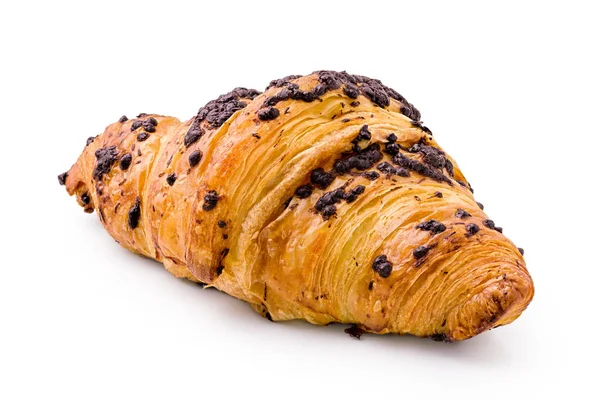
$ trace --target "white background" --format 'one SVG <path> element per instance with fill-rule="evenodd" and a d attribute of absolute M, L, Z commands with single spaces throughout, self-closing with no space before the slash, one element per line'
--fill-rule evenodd
<path fill-rule="evenodd" d="M 249 1 L 238 4 L 222 1 L 159 4 L 151 1 L 133 5 L 121 2 L 9 2 L 0 6 L 1 195 L 0 344 L 0 399 L 297 398 L 547 398 L 550 394 L 571 398 L 598 398 L 598 356 L 600 211 L 599 124 L 600 101 L 599 24 L 595 2 L 471 2 L 348 2 L 304 1 L 264 3 Z M 515 323 L 461 343 L 446 344 L 410 337 L 366 335 L 359 341 L 344 335 L 342 326 L 317 327 L 301 322 L 270 324 L 237 299 L 172 277 L 158 264 L 122 250 L 104 231 L 95 215 L 85 215 L 55 179 L 75 161 L 87 139 L 121 116 L 151 111 L 187 119 L 209 100 L 239 85 L 263 90 L 271 79 L 319 69 L 345 70 L 381 79 L 417 106 L 440 144 L 458 161 L 488 213 L 517 245 L 522 246 L 537 289 L 533 303 Z"/>

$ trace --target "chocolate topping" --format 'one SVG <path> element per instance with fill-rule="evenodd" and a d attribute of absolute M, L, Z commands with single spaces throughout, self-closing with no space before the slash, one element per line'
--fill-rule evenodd
<path fill-rule="evenodd" d="M 312 184 L 313 184 L 321 189 L 325 189 L 332 183 L 335 177 L 332 173 L 325 172 L 323 168 L 317 168 L 311 172 L 310 180 Z"/>
<path fill-rule="evenodd" d="M 483 225 L 490 229 L 496 230 L 497 231 L 501 233 L 503 232 L 503 229 L 500 227 L 496 227 L 494 221 L 490 219 L 487 219 L 483 221 Z"/>
<path fill-rule="evenodd" d="M 204 211 L 209 211 L 215 208 L 219 199 L 219 197 L 218 193 L 214 190 L 210 190 L 204 197 L 204 203 L 202 207 Z"/>
<path fill-rule="evenodd" d="M 400 146 L 396 143 L 388 143 L 385 145 L 385 149 L 384 152 L 393 156 L 394 156 L 399 153 L 400 149 Z"/>
<path fill-rule="evenodd" d="M 216 99 L 211 101 L 201 108 L 198 113 L 195 120 L 200 122 L 205 120 L 212 126 L 216 128 L 221 126 L 224 123 L 236 112 L 246 107 L 247 103 L 242 99 L 252 100 L 261 93 L 257 90 L 238 87 L 226 94 L 220 96 Z"/>
<path fill-rule="evenodd" d="M 395 175 L 403 177 L 409 177 L 410 175 L 408 171 L 404 168 L 400 167 L 395 167 L 390 164 L 391 163 L 385 162 L 380 163 L 376 166 L 378 170 L 387 175 Z"/>
<path fill-rule="evenodd" d="M 416 143 L 411 147 L 409 151 L 413 153 L 417 152 L 422 154 L 424 162 L 436 168 L 440 169 L 445 167 L 447 160 L 444 152 L 434 147 L 420 143 Z"/>
<path fill-rule="evenodd" d="M 312 193 L 313 189 L 312 185 L 308 184 L 298 187 L 295 193 L 298 198 L 303 199 L 309 197 Z"/>
<path fill-rule="evenodd" d="M 344 332 L 348 334 L 350 336 L 360 340 L 360 338 L 365 332 L 364 330 L 360 328 L 356 325 L 352 325 L 351 327 L 344 329 Z"/>
<path fill-rule="evenodd" d="M 387 136 L 387 140 L 392 143 L 393 143 L 397 141 L 397 136 L 393 133 L 392 133 Z"/>
<path fill-rule="evenodd" d="M 200 126 L 201 121 L 197 119 L 191 124 L 190 128 L 186 134 L 184 138 L 184 145 L 186 148 L 196 142 L 202 137 L 205 132 Z"/>
<path fill-rule="evenodd" d="M 59 174 L 57 178 L 60 185 L 64 185 L 66 184 L 66 180 L 68 175 L 68 172 L 64 172 L 64 173 Z"/>
<path fill-rule="evenodd" d="M 118 121 L 119 123 L 123 123 L 127 121 L 128 121 L 128 119 L 126 115 L 123 115 L 123 117 L 122 115 Z"/>
<path fill-rule="evenodd" d="M 432 247 L 426 246 L 418 246 L 417 248 L 413 250 L 413 254 L 416 259 L 420 259 L 422 258 L 428 253 L 431 248 Z"/>
<path fill-rule="evenodd" d="M 146 120 L 142 125 L 144 130 L 148 132 L 152 133 L 156 131 L 155 125 L 149 122 L 149 120 Z M 156 121 L 155 119 L 154 121 Z"/>
<path fill-rule="evenodd" d="M 388 260 L 386 255 L 381 255 L 376 257 L 372 265 L 372 269 L 377 273 L 383 278 L 386 278 L 390 276 L 393 268 L 392 264 Z"/>
<path fill-rule="evenodd" d="M 201 127 L 201 123 L 205 121 L 213 127 L 217 128 L 224 124 L 234 113 L 246 107 L 248 101 L 241 100 L 252 100 L 261 93 L 257 90 L 238 87 L 226 94 L 221 95 L 216 99 L 209 102 L 204 106 L 200 108 L 196 116 L 184 138 L 184 145 L 187 147 L 194 143 L 205 133 Z"/>
<path fill-rule="evenodd" d="M 472 216 L 471 215 L 471 214 L 464 210 L 460 208 L 456 211 L 455 215 L 457 218 L 464 219 Z"/>
<path fill-rule="evenodd" d="M 396 164 L 406 169 L 414 171 L 432 179 L 439 182 L 443 182 L 447 183 L 452 186 L 452 181 L 441 172 L 433 167 L 429 165 L 424 164 L 416 160 L 409 158 L 402 153 L 398 153 L 397 155 L 393 157 L 392 161 Z"/>
<path fill-rule="evenodd" d="M 373 181 L 377 179 L 379 177 L 379 173 L 375 171 L 366 171 L 368 172 L 364 172 L 362 175 L 369 180 Z"/>
<path fill-rule="evenodd" d="M 328 205 L 324 207 L 321 213 L 323 217 L 324 220 L 326 220 L 330 219 L 331 216 L 335 215 L 337 210 L 335 206 L 336 205 Z"/>
<path fill-rule="evenodd" d="M 446 226 L 443 224 L 437 221 L 433 220 L 429 220 L 429 221 L 421 223 L 416 226 L 417 229 L 428 231 L 433 235 L 443 232 L 446 230 Z"/>
<path fill-rule="evenodd" d="M 86 141 L 86 147 L 92 143 L 97 137 L 98 136 L 94 136 L 92 137 L 88 137 L 88 139 Z"/>
<path fill-rule="evenodd" d="M 140 216 L 141 216 L 140 202 L 140 198 L 136 196 L 136 200 L 133 206 L 129 209 L 128 216 L 128 224 L 131 229 L 135 229 L 138 225 Z"/>
<path fill-rule="evenodd" d="M 476 203 L 481 210 L 484 210 L 484 207 L 482 203 L 478 202 L 476 202 Z"/>
<path fill-rule="evenodd" d="M 219 220 L 217 224 L 219 228 L 225 228 L 227 225 L 225 221 L 223 220 Z"/>
<path fill-rule="evenodd" d="M 117 151 L 115 146 L 111 146 L 102 148 L 96 150 L 95 154 L 96 160 L 96 164 L 94 169 L 93 174 L 94 179 L 98 180 L 102 179 L 103 175 L 109 172 L 112 166 L 117 159 Z"/>
<path fill-rule="evenodd" d="M 175 173 L 171 173 L 167 176 L 166 181 L 169 186 L 173 186 L 177 178 L 177 175 Z"/>
<path fill-rule="evenodd" d="M 120 158 L 119 164 L 121 169 L 125 171 L 126 170 L 128 169 L 132 161 L 132 155 L 129 153 L 125 154 Z"/>
<path fill-rule="evenodd" d="M 277 80 L 271 82 L 267 89 L 274 87 L 284 87 L 280 93 L 266 100 L 265 106 L 275 106 L 277 102 L 289 99 L 300 100 L 307 102 L 312 102 L 329 91 L 338 89 L 343 86 L 343 93 L 351 99 L 355 99 L 361 94 L 367 97 L 375 104 L 381 107 L 387 107 L 390 103 L 390 98 L 394 99 L 402 103 L 401 112 L 405 115 L 414 120 L 420 120 L 420 114 L 418 110 L 396 91 L 382 84 L 381 81 L 358 75 L 352 75 L 345 72 L 327 71 L 326 70 L 313 72 L 318 76 L 319 82 L 311 91 L 302 91 L 297 84 L 290 82 L 301 76 L 293 75 Z M 354 107 L 360 103 L 354 101 L 349 104 Z"/>
<path fill-rule="evenodd" d="M 280 114 L 279 110 L 277 108 L 270 106 L 271 107 L 264 108 L 259 110 L 257 114 L 259 119 L 263 121 L 273 120 L 273 119 L 277 118 Z"/>
<path fill-rule="evenodd" d="M 358 185 L 348 192 L 344 194 L 344 199 L 347 203 L 351 203 L 356 200 L 357 196 L 365 192 L 365 186 L 361 185 Z"/>
<path fill-rule="evenodd" d="M 368 125 L 363 125 L 360 130 L 358 135 L 356 139 L 356 141 L 367 140 L 367 141 L 371 139 L 371 133 L 368 129 Z"/>
<path fill-rule="evenodd" d="M 143 125 L 143 122 L 139 120 L 134 120 L 132 123 L 131 127 L 131 131 L 133 131 L 139 128 Z"/>
<path fill-rule="evenodd" d="M 344 197 L 344 189 L 339 188 L 332 191 L 324 193 L 322 197 L 318 199 L 314 206 L 317 211 L 323 211 L 326 206 L 332 205 L 337 203 L 341 201 Z"/>
<path fill-rule="evenodd" d="M 524 254 L 524 249 L 522 248 L 518 248 L 519 253 L 523 256 Z"/>
<path fill-rule="evenodd" d="M 189 155 L 189 159 L 188 157 L 190 167 L 194 167 L 197 165 L 198 165 L 202 158 L 203 154 L 200 150 L 195 150 Z"/>
<path fill-rule="evenodd" d="M 475 235 L 480 230 L 479 226 L 473 223 L 466 225 L 467 235 L 468 237 L 471 236 Z"/>
<path fill-rule="evenodd" d="M 141 142 L 147 140 L 149 136 L 150 135 L 146 132 L 140 132 L 137 136 L 137 141 Z"/>

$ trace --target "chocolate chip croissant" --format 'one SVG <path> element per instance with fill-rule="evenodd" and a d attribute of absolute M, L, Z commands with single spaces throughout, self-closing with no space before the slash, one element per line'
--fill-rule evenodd
<path fill-rule="evenodd" d="M 400 94 L 376 80 L 343 72 L 319 71 L 307 76 L 290 76 L 272 82 L 263 93 L 239 87 L 207 104 L 187 123 L 166 115 L 142 114 L 132 120 L 123 117 L 89 140 L 77 162 L 58 180 L 88 213 L 96 210 L 105 228 L 118 243 L 130 250 L 162 262 L 173 275 L 210 285 L 249 303 L 257 311 L 273 321 L 304 319 L 315 324 L 341 323 L 352 324 L 351 335 L 364 332 L 409 334 L 448 341 L 462 340 L 517 319 L 532 299 L 534 288 L 523 258 L 523 251 L 506 238 L 473 197 L 471 187 L 453 159 L 440 148 L 429 129 L 420 122 L 420 112 Z"/>

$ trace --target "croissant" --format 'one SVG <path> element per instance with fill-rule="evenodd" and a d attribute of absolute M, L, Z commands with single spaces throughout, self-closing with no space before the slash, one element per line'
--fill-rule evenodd
<path fill-rule="evenodd" d="M 142 114 L 131 120 L 124 116 L 98 136 L 90 138 L 74 166 L 57 178 L 88 214 L 95 210 L 108 233 L 126 249 L 161 262 L 172 275 L 215 287 L 244 301 L 271 321 L 304 319 L 314 324 L 344 323 L 353 325 L 346 332 L 359 337 L 363 332 L 409 334 L 450 342 L 465 339 L 515 320 L 532 300 L 534 289 L 522 253 L 486 215 L 456 162 L 439 147 L 429 129 L 422 124 L 419 111 L 397 92 L 377 80 L 344 72 L 321 71 L 305 76 L 291 76 L 272 81 L 263 93 L 239 87 L 203 106 L 195 117 L 185 122 L 169 116 Z"/>

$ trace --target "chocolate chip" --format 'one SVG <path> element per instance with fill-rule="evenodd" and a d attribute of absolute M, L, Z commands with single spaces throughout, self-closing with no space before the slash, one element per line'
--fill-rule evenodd
<path fill-rule="evenodd" d="M 416 226 L 417 229 L 428 231 L 433 235 L 443 232 L 446 230 L 446 226 L 443 224 L 439 222 L 432 219 L 426 222 L 421 223 Z"/>
<path fill-rule="evenodd" d="M 133 131 L 141 127 L 143 123 L 139 120 L 134 120 L 131 126 L 131 131 Z"/>
<path fill-rule="evenodd" d="M 452 187 L 452 181 L 441 172 L 430 165 L 424 164 L 416 160 L 407 157 L 401 153 L 399 153 L 393 157 L 392 161 L 399 166 L 407 169 L 412 170 L 420 174 L 439 182 L 443 182 L 447 183 Z"/>
<path fill-rule="evenodd" d="M 137 136 L 137 141 L 141 142 L 147 140 L 149 136 L 149 134 L 145 132 L 140 132 Z"/>
<path fill-rule="evenodd" d="M 137 118 L 142 118 L 147 116 L 149 114 L 145 113 L 140 113 L 138 116 L 137 114 Z"/>
<path fill-rule="evenodd" d="M 126 115 L 123 115 L 123 117 L 122 115 L 118 121 L 119 123 L 123 123 L 127 121 L 128 121 L 128 119 Z"/>
<path fill-rule="evenodd" d="M 147 121 L 146 120 L 143 124 L 143 129 L 148 132 L 151 133 L 155 132 L 156 130 L 155 126 L 149 122 Z"/>
<path fill-rule="evenodd" d="M 89 137 L 86 141 L 86 147 L 92 143 L 96 138 L 98 136 L 92 136 L 94 137 Z"/>
<path fill-rule="evenodd" d="M 221 252 L 221 257 L 223 258 L 227 256 L 229 252 L 229 249 L 228 248 L 224 248 Z"/>
<path fill-rule="evenodd" d="M 372 291 L 374 285 L 374 281 L 371 280 L 369 283 L 368 288 L 369 291 Z"/>
<path fill-rule="evenodd" d="M 150 125 L 156 126 L 158 125 L 158 121 L 153 117 L 151 117 L 147 119 L 146 122 L 152 124 Z"/>
<path fill-rule="evenodd" d="M 219 220 L 217 224 L 219 228 L 225 228 L 227 225 L 225 221 L 223 220 Z"/>
<path fill-rule="evenodd" d="M 344 191 L 341 187 L 332 191 L 324 193 L 317 201 L 315 204 L 315 209 L 318 211 L 323 211 L 326 206 L 335 204 L 341 201 L 344 197 Z"/>
<path fill-rule="evenodd" d="M 422 154 L 424 162 L 436 168 L 442 168 L 446 166 L 447 160 L 444 152 L 432 146 L 426 145 L 421 143 L 417 143 L 410 148 L 410 152 L 418 152 Z"/>
<path fill-rule="evenodd" d="M 350 104 L 350 106 L 355 107 L 359 106 L 360 104 L 360 102 L 358 101 L 352 101 Z"/>
<path fill-rule="evenodd" d="M 456 211 L 455 215 L 457 218 L 464 219 L 472 216 L 471 215 L 471 214 L 464 210 L 460 208 Z"/>
<path fill-rule="evenodd" d="M 479 226 L 473 223 L 466 225 L 467 235 L 468 236 L 472 236 L 478 232 L 479 232 L 480 229 Z"/>
<path fill-rule="evenodd" d="M 312 185 L 308 184 L 300 186 L 296 189 L 295 193 L 298 198 L 303 199 L 309 197 L 312 193 L 313 189 Z"/>
<path fill-rule="evenodd" d="M 132 155 L 129 153 L 125 154 L 120 158 L 119 164 L 121 169 L 125 171 L 126 170 L 128 169 L 132 161 Z"/>
<path fill-rule="evenodd" d="M 88 205 L 89 204 L 91 200 L 88 193 L 86 192 L 82 194 L 81 199 L 81 200 L 84 205 Z"/>
<path fill-rule="evenodd" d="M 115 146 L 111 146 L 102 148 L 96 150 L 95 154 L 96 160 L 96 164 L 94 169 L 93 174 L 94 179 L 98 180 L 102 179 L 103 175 L 109 172 L 113 164 L 117 159 L 117 151 Z"/>
<path fill-rule="evenodd" d="M 60 185 L 64 185 L 66 184 L 66 180 L 68 175 L 68 172 L 65 172 L 58 175 L 58 181 Z"/>
<path fill-rule="evenodd" d="M 417 248 L 413 250 L 413 254 L 416 259 L 420 259 L 422 258 L 428 253 L 431 248 L 432 247 L 426 246 L 418 246 Z"/>
<path fill-rule="evenodd" d="M 394 143 L 388 143 L 385 145 L 385 149 L 384 152 L 393 156 L 397 155 L 398 154 L 400 150 L 400 146 L 398 144 Z"/>
<path fill-rule="evenodd" d="M 202 158 L 203 154 L 200 150 L 195 150 L 189 155 L 189 159 L 188 157 L 190 167 L 194 167 L 197 165 L 198 165 Z"/>
<path fill-rule="evenodd" d="M 360 130 L 358 135 L 356 139 L 357 141 L 366 140 L 370 140 L 371 138 L 371 134 L 369 130 L 368 129 L 368 125 L 363 125 Z"/>
<path fill-rule="evenodd" d="M 476 202 L 476 203 L 481 210 L 484 210 L 484 207 L 482 203 L 478 202 Z"/>
<path fill-rule="evenodd" d="M 501 233 L 503 232 L 503 229 L 500 227 L 496 227 L 494 221 L 490 219 L 487 219 L 483 221 L 483 225 L 490 229 L 496 230 L 497 231 Z"/>
<path fill-rule="evenodd" d="M 524 249 L 522 248 L 518 248 L 519 253 L 523 256 L 524 254 Z"/>
<path fill-rule="evenodd" d="M 177 178 L 177 175 L 175 173 L 171 173 L 167 176 L 166 181 L 169 186 L 173 186 Z"/>
<path fill-rule="evenodd" d="M 272 120 L 278 117 L 280 114 L 279 110 L 277 108 L 270 106 L 271 107 L 264 108 L 259 110 L 257 115 L 260 120 L 265 121 Z"/>
<path fill-rule="evenodd" d="M 383 162 L 379 164 L 378 163 L 377 168 L 378 170 L 386 174 L 391 175 L 395 173 L 395 167 L 393 167 L 390 163 L 386 162 Z"/>
<path fill-rule="evenodd" d="M 344 194 L 344 199 L 347 203 L 351 203 L 355 201 L 357 197 L 365 191 L 365 186 L 361 185 L 358 185 L 350 191 Z"/>
<path fill-rule="evenodd" d="M 388 135 L 387 138 L 388 141 L 393 143 L 397 141 L 397 136 L 393 133 L 392 133 Z"/>
<path fill-rule="evenodd" d="M 386 255 L 381 255 L 376 257 L 372 265 L 372 269 L 377 273 L 383 278 L 386 278 L 390 276 L 393 268 L 392 264 L 388 260 Z"/>
<path fill-rule="evenodd" d="M 204 203 L 202 207 L 204 211 L 209 211 L 215 208 L 219 199 L 219 197 L 218 193 L 214 190 L 210 190 L 204 197 Z"/>
<path fill-rule="evenodd" d="M 324 219 L 325 220 L 331 219 L 330 218 L 330 217 L 336 214 L 337 209 L 335 205 L 328 205 L 324 207 L 321 213 Z"/>
<path fill-rule="evenodd" d="M 192 124 L 189 129 L 184 138 L 184 144 L 186 148 L 190 146 L 194 143 L 198 141 L 203 135 L 204 134 L 204 130 L 200 128 L 200 120 L 196 119 Z"/>
<path fill-rule="evenodd" d="M 375 171 L 368 171 L 363 173 L 363 176 L 369 180 L 373 181 L 377 179 L 379 177 L 379 173 Z"/>
<path fill-rule="evenodd" d="M 218 276 L 220 276 L 224 270 L 224 266 L 220 265 L 222 266 L 219 266 L 216 270 L 217 277 Z"/>
<path fill-rule="evenodd" d="M 131 229 L 135 229 L 138 225 L 141 214 L 140 203 L 140 198 L 136 196 L 136 200 L 133 206 L 129 209 L 128 216 L 128 224 Z"/>
<path fill-rule="evenodd" d="M 360 337 L 366 332 L 363 330 L 355 325 L 351 326 L 351 327 L 344 329 L 344 332 L 350 336 L 360 340 Z"/>
<path fill-rule="evenodd" d="M 351 83 L 347 83 L 344 88 L 343 91 L 345 95 L 353 99 L 356 99 L 359 95 L 359 91 L 357 86 Z M 351 106 L 353 102 L 352 101 Z"/>
<path fill-rule="evenodd" d="M 335 177 L 332 173 L 325 172 L 323 168 L 317 168 L 311 172 L 310 180 L 313 184 L 321 189 L 325 189 L 332 183 Z"/>
<path fill-rule="evenodd" d="M 430 336 L 433 341 L 440 342 L 448 342 L 449 340 L 446 334 L 440 333 Z"/>

